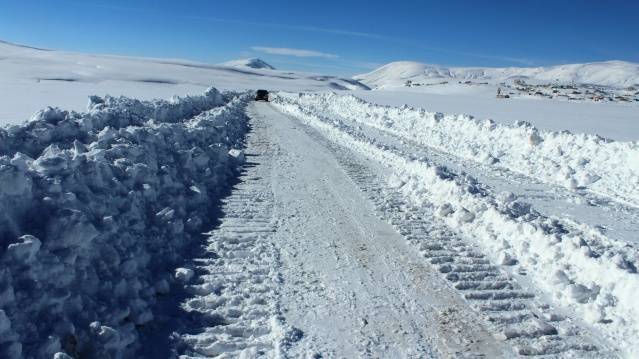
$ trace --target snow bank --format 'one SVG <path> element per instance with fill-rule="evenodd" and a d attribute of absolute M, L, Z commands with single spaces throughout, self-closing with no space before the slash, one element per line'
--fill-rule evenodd
<path fill-rule="evenodd" d="M 140 329 L 153 320 L 152 306 L 157 296 L 167 293 L 182 252 L 202 231 L 219 191 L 233 175 L 238 161 L 227 152 L 240 144 L 246 129 L 246 118 L 243 111 L 249 95 L 221 94 L 211 87 L 204 95 L 161 101 L 143 102 L 126 98 L 91 97 L 87 113 L 80 114 L 49 108 L 39 112 L 27 123 L 0 130 L 0 357 L 52 357 L 55 353 L 64 352 L 74 357 L 115 357 L 130 356 L 134 353 Z"/>
<path fill-rule="evenodd" d="M 352 96 L 342 96 L 331 93 L 303 95 L 295 100 L 300 105 L 313 111 L 320 112 L 329 117 L 337 117 L 359 122 L 430 147 L 467 159 L 489 165 L 504 167 L 542 181 L 574 189 L 584 189 L 622 201 L 639 206 L 639 142 L 616 142 L 593 135 L 576 135 L 569 132 L 555 132 L 540 130 L 527 123 L 521 122 L 510 126 L 497 124 L 490 120 L 480 121 L 466 115 L 447 115 L 406 107 L 390 107 L 371 104 Z"/>
<path fill-rule="evenodd" d="M 494 197 L 471 177 L 456 174 L 443 167 L 431 165 L 423 161 L 410 160 L 410 155 L 376 143 L 332 113 L 345 104 L 333 95 L 311 96 L 301 95 L 278 95 L 273 101 L 278 108 L 317 128 L 334 141 L 377 160 L 392 169 L 393 176 L 388 180 L 413 203 L 433 207 L 440 217 L 453 229 L 476 242 L 495 263 L 511 267 L 515 271 L 526 274 L 535 284 L 557 303 L 578 313 L 584 320 L 594 325 L 630 357 L 639 353 L 639 346 L 634 339 L 639 335 L 639 310 L 634 296 L 639 290 L 639 277 L 636 271 L 639 261 L 636 251 L 622 243 L 613 242 L 597 231 L 587 228 L 576 228 L 558 219 L 544 217 L 525 204 L 519 202 L 511 192 Z M 373 114 L 365 114 L 360 108 L 358 113 L 366 119 L 373 117 L 377 107 L 372 107 Z M 431 121 L 444 121 L 442 116 L 433 114 Z M 401 113 L 407 109 L 382 108 L 390 112 L 395 111 Z M 344 115 L 354 115 L 343 106 Z"/>

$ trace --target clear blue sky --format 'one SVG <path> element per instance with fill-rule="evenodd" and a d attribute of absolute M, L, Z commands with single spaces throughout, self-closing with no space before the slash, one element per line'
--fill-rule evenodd
<path fill-rule="evenodd" d="M 0 0 L 0 39 L 40 47 L 86 52 L 161 57 L 184 58 L 213 63 L 244 57 L 259 57 L 279 68 L 341 74 L 365 73 L 377 65 L 398 60 L 411 60 L 451 66 L 531 66 L 609 60 L 639 61 L 639 0 L 617 1 L 386 1 L 310 0 L 306 1 L 250 0 L 228 1 L 201 0 L 169 1 L 162 0 L 12 1 Z"/>

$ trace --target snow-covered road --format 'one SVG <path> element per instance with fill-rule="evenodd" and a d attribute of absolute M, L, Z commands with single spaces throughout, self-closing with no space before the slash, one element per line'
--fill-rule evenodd
<path fill-rule="evenodd" d="M 447 285 L 439 273 L 411 249 L 392 226 L 376 217 L 374 207 L 362 194 L 327 147 L 306 133 L 310 128 L 275 110 L 269 104 L 255 103 L 247 110 L 252 120 L 252 130 L 247 141 L 247 168 L 223 206 L 224 216 L 219 227 L 212 231 L 207 253 L 193 261 L 197 276 L 189 288 L 192 295 L 182 303 L 187 312 L 201 313 L 199 321 L 187 323 L 176 351 L 194 357 L 226 354 L 252 356 L 260 354 L 302 357 L 317 355 L 327 357 L 427 357 L 469 352 L 491 356 L 504 356 L 508 348 L 484 328 L 478 315 L 467 307 L 460 296 Z"/>
<path fill-rule="evenodd" d="M 536 355 L 555 357 L 634 357 L 639 348 L 634 340 L 639 329 L 637 305 L 639 254 L 635 237 L 639 208 L 622 202 L 637 191 L 627 184 L 602 196 L 586 187 L 569 188 L 549 177 L 531 175 L 536 167 L 517 167 L 527 157 L 493 149 L 494 142 L 468 135 L 470 145 L 482 145 L 495 161 L 477 161 L 458 152 L 456 135 L 479 125 L 467 118 L 451 118 L 414 109 L 380 107 L 334 94 L 274 94 L 271 104 L 251 101 L 252 93 L 219 92 L 211 87 L 204 95 L 160 101 L 92 97 L 88 113 L 78 114 L 47 108 L 25 124 L 0 129 L 0 239 L 4 240 L 0 255 L 0 357 L 67 357 L 71 355 L 122 357 L 315 357 L 506 357 Z M 558 134 L 537 132 L 529 126 L 490 127 L 486 131 L 513 132 L 508 147 L 538 152 L 541 141 L 552 141 Z M 586 139 L 594 161 L 582 171 L 601 171 L 602 152 L 635 145 Z M 625 166 L 632 156 L 605 170 L 618 177 L 636 170 Z M 562 166 L 563 153 L 554 151 L 538 158 L 544 172 L 544 161 Z M 562 133 L 559 142 L 572 143 L 577 139 Z"/>
<path fill-rule="evenodd" d="M 210 259 L 202 259 L 192 286 L 194 296 L 183 303 L 187 309 L 203 312 L 209 327 L 196 330 L 197 334 L 183 334 L 177 352 L 191 356 L 230 354 L 300 357 L 444 357 L 470 356 L 509 357 L 514 353 L 598 357 L 611 355 L 606 343 L 593 336 L 594 329 L 556 308 L 536 294 L 534 288 L 510 275 L 505 268 L 489 260 L 476 245 L 453 232 L 431 211 L 412 206 L 401 194 L 388 186 L 383 179 L 390 175 L 391 169 L 347 147 L 300 119 L 283 114 L 267 103 L 254 103 L 247 109 L 253 127 L 247 143 L 248 166 L 223 208 L 226 215 L 212 235 Z"/>
<path fill-rule="evenodd" d="M 277 231 L 274 240 L 281 254 L 281 270 L 283 282 L 281 290 L 282 312 L 288 323 L 301 330 L 303 335 L 299 343 L 291 347 L 289 353 L 293 358 L 311 354 L 342 357 L 381 356 L 386 357 L 421 357 L 444 353 L 471 351 L 493 356 L 504 348 L 477 323 L 477 317 L 463 307 L 458 296 L 445 286 L 441 278 L 413 251 L 390 225 L 377 218 L 372 204 L 367 201 L 326 146 L 306 133 L 311 130 L 304 125 L 276 111 L 269 105 L 257 104 L 251 117 L 268 123 L 278 150 L 273 166 L 273 183 Z"/>

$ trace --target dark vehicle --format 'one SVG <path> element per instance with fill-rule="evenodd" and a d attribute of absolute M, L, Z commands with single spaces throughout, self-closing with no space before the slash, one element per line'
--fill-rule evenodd
<path fill-rule="evenodd" d="M 269 94 L 267 90 L 259 89 L 261 90 L 257 90 L 255 100 L 258 101 L 264 101 L 268 102 L 269 100 L 268 96 Z"/>

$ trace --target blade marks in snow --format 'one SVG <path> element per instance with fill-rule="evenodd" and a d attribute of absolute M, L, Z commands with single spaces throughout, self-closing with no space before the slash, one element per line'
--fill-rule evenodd
<path fill-rule="evenodd" d="M 272 215 L 273 195 L 270 186 L 270 167 L 272 163 L 272 152 L 268 143 L 262 142 L 259 133 L 264 130 L 263 125 L 255 124 L 253 132 L 248 135 L 249 162 L 245 164 L 239 183 L 233 189 L 231 195 L 223 200 L 221 225 L 209 233 L 208 245 L 199 266 L 195 270 L 199 275 L 196 284 L 189 287 L 192 296 L 182 304 L 185 311 L 199 313 L 200 323 L 196 323 L 199 329 L 191 327 L 189 331 L 197 334 L 182 333 L 179 351 L 189 357 L 230 355 L 246 357 L 273 356 L 278 352 L 285 335 L 279 312 L 276 286 L 279 281 L 278 266 L 278 254 L 271 241 L 274 230 Z"/>

